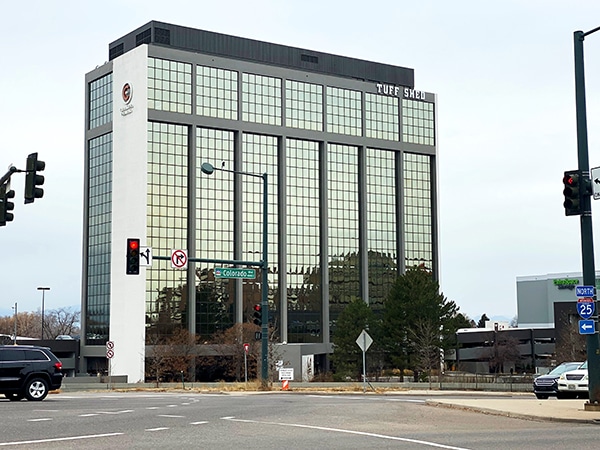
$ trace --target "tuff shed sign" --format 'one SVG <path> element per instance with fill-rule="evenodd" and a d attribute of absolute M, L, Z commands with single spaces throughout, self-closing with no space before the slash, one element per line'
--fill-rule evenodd
<path fill-rule="evenodd" d="M 423 91 L 413 89 L 399 86 L 380 83 L 376 84 L 377 93 L 384 95 L 400 97 L 408 99 L 425 100 L 426 93 Z"/>

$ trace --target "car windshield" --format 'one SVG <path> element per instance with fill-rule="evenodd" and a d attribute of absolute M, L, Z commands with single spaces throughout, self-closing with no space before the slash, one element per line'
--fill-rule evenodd
<path fill-rule="evenodd" d="M 575 370 L 582 366 L 582 364 L 578 362 L 575 362 L 571 363 L 564 363 L 556 367 L 551 371 L 547 374 L 550 375 L 560 375 L 565 372 Z"/>
<path fill-rule="evenodd" d="M 581 369 L 586 369 L 588 368 L 588 364 L 587 360 L 578 368 Z"/>

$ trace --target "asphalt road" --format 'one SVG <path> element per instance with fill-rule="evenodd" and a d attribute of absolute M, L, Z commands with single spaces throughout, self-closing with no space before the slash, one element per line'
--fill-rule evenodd
<path fill-rule="evenodd" d="M 36 449 L 104 449 L 108 448 L 215 449 L 392 449 L 460 449 L 481 450 L 514 449 L 525 450 L 542 448 L 546 450 L 573 448 L 580 450 L 598 448 L 598 425 L 539 422 L 429 406 L 425 404 L 426 397 L 414 396 L 344 395 L 292 393 L 228 393 L 224 394 L 127 392 L 123 393 L 85 393 L 52 394 L 42 402 L 11 402 L 0 399 L 1 422 L 0 447 Z"/>

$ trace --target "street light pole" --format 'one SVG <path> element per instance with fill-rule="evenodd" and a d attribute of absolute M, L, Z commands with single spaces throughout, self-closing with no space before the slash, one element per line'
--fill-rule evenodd
<path fill-rule="evenodd" d="M 590 179 L 588 147 L 585 88 L 583 43 L 585 36 L 600 30 L 600 26 L 588 32 L 576 31 L 574 37 L 575 81 L 578 166 L 584 178 Z M 591 201 L 590 195 L 584 195 L 580 220 L 582 259 L 583 281 L 586 286 L 596 286 L 596 279 L 594 258 Z M 584 405 L 586 410 L 598 410 L 600 406 L 600 343 L 598 334 L 589 334 L 586 342 L 588 366 L 589 402 Z"/>
<path fill-rule="evenodd" d="M 268 380 L 268 318 L 269 315 L 268 310 L 269 307 L 268 302 L 268 176 L 266 172 L 261 174 L 218 168 L 209 163 L 203 163 L 201 166 L 201 171 L 209 176 L 216 170 L 255 177 L 263 179 L 263 215 L 262 258 L 261 265 L 262 269 L 261 306 L 261 351 L 262 355 L 261 362 L 261 378 L 263 387 L 266 387 Z M 233 260 L 233 264 L 242 262 Z"/>
<path fill-rule="evenodd" d="M 50 290 L 50 287 L 38 287 L 37 290 L 41 290 L 42 292 L 42 296 L 41 317 L 41 338 L 43 341 L 44 337 L 44 320 L 45 300 L 45 291 Z"/>
<path fill-rule="evenodd" d="M 17 313 L 18 315 L 17 307 L 17 303 L 16 301 L 13 308 L 14 310 L 14 334 L 13 345 L 17 345 Z"/>

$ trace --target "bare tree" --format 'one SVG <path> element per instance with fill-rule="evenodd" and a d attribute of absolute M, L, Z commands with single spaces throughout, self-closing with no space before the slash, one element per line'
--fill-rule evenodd
<path fill-rule="evenodd" d="M 79 333 L 80 311 L 73 311 L 69 308 L 60 308 L 58 309 L 45 311 L 44 318 L 44 338 L 54 339 L 60 335 L 75 335 Z M 17 335 L 21 337 L 37 338 L 41 338 L 42 322 L 41 312 L 21 312 L 17 314 Z M 0 317 L 0 334 L 14 334 L 14 316 Z"/>
<path fill-rule="evenodd" d="M 440 350 L 442 347 L 440 338 L 441 334 L 439 326 L 429 321 L 418 321 L 410 331 L 412 344 L 418 370 L 427 371 L 430 389 L 432 385 L 432 370 L 438 368 L 440 363 Z"/>
<path fill-rule="evenodd" d="M 174 329 L 173 335 L 166 337 L 160 337 L 156 334 L 152 334 L 148 343 L 152 346 L 146 358 L 146 376 L 155 379 L 157 388 L 161 380 L 172 379 L 178 379 L 178 374 L 184 375 L 188 379 L 195 377 L 190 376 L 192 363 L 195 357 L 194 350 L 198 340 L 187 330 L 183 328 Z"/>
<path fill-rule="evenodd" d="M 490 366 L 496 374 L 504 372 L 504 365 L 510 362 L 517 362 L 522 358 L 518 346 L 518 341 L 512 337 L 505 337 L 496 332 L 496 338 L 494 342 L 493 354 L 490 359 Z"/>
<path fill-rule="evenodd" d="M 563 325 L 560 329 L 560 334 L 557 336 L 555 350 L 556 360 L 560 362 L 571 361 L 584 361 L 587 359 L 586 340 L 586 336 L 579 334 L 578 321 L 570 317 L 564 320 Z"/>

